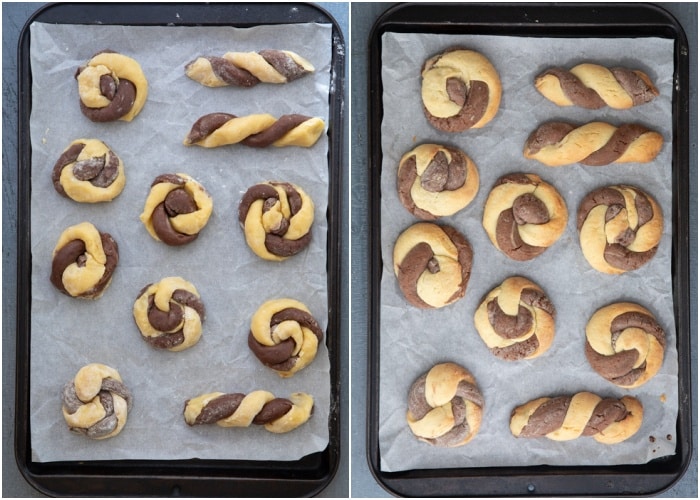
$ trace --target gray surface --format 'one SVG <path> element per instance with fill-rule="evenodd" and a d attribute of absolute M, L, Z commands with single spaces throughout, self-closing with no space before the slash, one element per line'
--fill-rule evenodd
<path fill-rule="evenodd" d="M 366 406 L 357 403 L 366 399 L 367 375 L 367 298 L 369 294 L 366 264 L 368 257 L 367 237 L 370 219 L 367 194 L 368 178 L 367 74 L 368 56 L 368 43 L 371 29 L 376 19 L 394 3 L 353 3 L 351 7 L 352 27 L 351 50 L 352 71 L 351 82 L 352 89 L 351 176 L 351 200 L 352 212 L 351 231 L 353 271 L 351 279 L 352 328 L 352 402 L 351 416 L 352 468 L 351 491 L 354 498 L 391 497 L 375 480 L 368 467 L 366 444 Z M 697 150 L 697 85 L 692 85 L 690 100 L 691 120 L 690 175 L 691 199 L 690 206 L 691 302 L 692 382 L 697 381 Z M 691 50 L 691 82 L 697 82 L 697 4 L 669 4 L 662 5 L 681 21 L 687 36 Z M 676 484 L 658 496 L 697 498 L 697 419 L 693 414 L 693 456 L 687 472 Z M 697 406 L 697 387 L 693 384 L 693 413 Z"/>

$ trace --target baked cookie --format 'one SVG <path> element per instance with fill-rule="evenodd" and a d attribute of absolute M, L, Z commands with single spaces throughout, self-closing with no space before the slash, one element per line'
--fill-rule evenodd
<path fill-rule="evenodd" d="M 656 158 L 663 146 L 663 135 L 637 124 L 624 124 L 617 127 L 605 122 L 592 122 L 579 126 L 564 122 L 549 122 L 541 125 L 531 133 L 525 144 L 523 154 L 526 158 L 536 160 L 550 167 L 555 167 L 579 163 L 590 166 L 602 166 L 617 163 L 648 163 Z"/>
<path fill-rule="evenodd" d="M 508 278 L 488 294 L 477 308 L 474 319 L 476 329 L 482 339 L 496 357 L 506 360 L 532 359 L 539 356 L 551 347 L 555 332 L 555 308 L 541 288 L 526 278 L 516 276 Z"/>
<path fill-rule="evenodd" d="M 311 363 L 315 358 L 319 344 L 323 339 L 323 332 L 318 323 L 304 304 L 293 299 L 283 298 L 268 301 L 261 305 L 252 317 L 248 341 L 249 348 L 262 363 L 276 371 L 282 378 L 288 378 Z"/>
<path fill-rule="evenodd" d="M 438 447 L 457 447 L 467 443 L 479 432 L 484 404 L 484 399 L 472 374 L 464 368 L 454 363 L 449 362 L 436 365 L 416 380 L 409 390 L 407 420 L 410 429 L 419 440 Z"/>
<path fill-rule="evenodd" d="M 652 259 L 656 252 L 663 232 L 663 216 L 660 208 L 653 198 L 638 188 L 626 185 L 613 185 L 595 190 L 584 197 L 578 209 L 577 222 L 580 244 L 585 258 L 594 269 L 607 274 L 619 274 L 639 268 Z"/>
<path fill-rule="evenodd" d="M 314 204 L 310 197 L 299 187 L 291 183 L 267 181 L 253 186 L 248 189 L 239 203 L 238 219 L 244 231 L 247 244 L 255 254 L 266 260 L 281 261 L 299 253 L 311 243 L 311 229 L 314 219 Z"/>
<path fill-rule="evenodd" d="M 654 376 L 662 366 L 665 347 L 665 333 L 650 311 L 637 304 L 626 302 L 609 304 L 595 312 L 586 326 L 586 343 L 585 348 L 586 356 L 592 368 L 605 379 L 623 388 L 633 388 L 641 386 Z"/>
<path fill-rule="evenodd" d="M 434 220 L 442 216 L 450 216 L 468 205 L 476 196 L 479 186 L 479 174 L 476 166 L 468 156 L 456 148 L 434 144 L 423 144 L 406 153 L 400 160 L 398 171 L 398 192 L 401 203 L 415 216 L 424 220 Z"/>
<path fill-rule="evenodd" d="M 428 222 L 421 222 L 411 226 L 400 235 L 395 244 L 393 254 L 393 268 L 400 288 L 408 302 L 419 308 L 440 308 L 451 304 L 464 296 L 471 273 L 473 258 L 473 250 L 466 238 L 455 229 L 449 226 L 441 226 Z"/>
<path fill-rule="evenodd" d="M 73 379 L 64 386 L 62 393 L 62 410 L 64 418 L 70 430 L 76 433 L 98 440 L 113 437 L 120 433 L 127 421 L 128 413 L 132 406 L 132 394 L 124 384 L 118 372 L 109 366 L 97 363 L 92 363 L 81 368 Z"/>
<path fill-rule="evenodd" d="M 215 392 L 201 395 L 186 401 L 184 411 L 184 419 L 188 425 L 216 424 L 222 427 L 248 427 L 252 424 L 263 425 L 265 429 L 273 433 L 285 433 L 295 429 L 309 420 L 313 410 L 314 400 L 309 394 L 299 392 L 291 394 L 289 398 L 277 398 L 271 393 L 260 389 L 247 394 L 239 393 L 227 393 Z"/>
<path fill-rule="evenodd" d="M 489 60 L 481 54 L 472 50 L 462 49 L 452 49 L 428 59 L 424 64 L 421 72 L 422 78 L 421 95 L 425 114 L 430 124 L 439 130 L 449 132 L 459 132 L 473 128 L 481 128 L 493 119 L 499 108 L 502 91 L 499 75 Z"/>
<path fill-rule="evenodd" d="M 281 84 L 292 82 L 314 71 L 313 65 L 301 56 L 291 51 L 270 49 L 256 52 L 226 52 L 223 57 L 209 56 L 201 56 L 186 65 L 185 74 L 193 80 L 207 87 L 235 86 L 249 88 L 262 82 L 266 83 Z"/>
<path fill-rule="evenodd" d="M 211 215 L 213 207 L 213 201 L 204 187 L 193 178 L 186 173 L 158 175 L 153 182 L 142 213 L 140 219 L 153 238 L 172 246 L 184 245 L 196 239 L 207 223 Z"/>
<path fill-rule="evenodd" d="M 608 68 L 597 64 L 584 63 L 573 67 L 569 70 L 558 67 L 551 68 L 538 75 L 535 80 L 535 87 L 547 99 L 560 106 L 576 106 L 589 109 L 597 109 L 607 106 L 616 109 L 626 109 L 646 103 L 651 101 L 660 94 L 647 74 L 642 71 L 619 67 Z"/>
<path fill-rule="evenodd" d="M 123 162 L 106 144 L 96 139 L 79 139 L 72 142 L 63 152 L 55 164 L 52 171 L 52 180 L 54 187 L 58 193 L 77 202 L 92 203 L 111 201 L 122 192 L 126 181 Z"/>
<path fill-rule="evenodd" d="M 112 276 L 119 260 L 118 245 L 110 234 L 101 232 L 92 224 L 87 221 L 70 227 L 63 231 L 53 250 L 50 281 L 61 292 L 72 297 L 88 299 L 97 299 L 102 295 L 111 282 Z"/>
<path fill-rule="evenodd" d="M 515 408 L 512 412 L 510 423 L 511 432 L 515 437 L 532 438 L 544 437 L 558 441 L 572 440 L 583 436 L 589 436 L 602 444 L 616 444 L 633 436 L 641 426 L 643 418 L 643 406 L 635 397 L 625 396 L 620 399 L 604 398 L 589 392 L 581 392 L 570 396 L 546 397 L 536 399 Z"/>
<path fill-rule="evenodd" d="M 167 349 L 171 351 L 181 351 L 191 347 L 199 341 L 202 331 L 202 324 L 205 318 L 205 308 L 200 296 L 194 285 L 180 277 L 167 277 L 156 283 L 150 284 L 143 288 L 133 306 L 133 315 L 137 326 L 143 338 L 152 346 L 159 349 Z"/>
<path fill-rule="evenodd" d="M 231 145 L 239 143 L 250 147 L 263 148 L 270 146 L 278 147 L 295 146 L 308 148 L 316 143 L 325 129 L 325 122 L 320 118 L 307 116 L 299 114 L 289 114 L 276 118 L 269 114 L 254 114 L 241 117 L 227 113 L 210 113 L 199 118 L 193 125 L 183 143 L 186 147 L 193 145 L 209 148 Z"/>
<path fill-rule="evenodd" d="M 90 59 L 85 66 L 80 67 L 76 72 L 81 112 L 93 122 L 108 122 L 119 120 L 130 122 L 140 113 L 146 101 L 148 93 L 148 83 L 139 63 L 135 60 L 127 56 L 107 50 L 97 54 Z"/>
<path fill-rule="evenodd" d="M 534 258 L 541 254 L 558 240 L 566 228 L 568 212 L 565 202 L 556 189 L 535 174 L 514 173 L 505 175 L 498 179 L 488 197 L 485 205 L 482 224 L 494 246 L 510 258 L 517 261 L 526 261 Z"/>

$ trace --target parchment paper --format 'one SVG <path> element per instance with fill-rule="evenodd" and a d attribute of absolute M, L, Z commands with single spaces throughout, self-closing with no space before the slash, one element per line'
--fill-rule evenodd
<path fill-rule="evenodd" d="M 382 240 L 383 274 L 381 289 L 380 419 L 379 436 L 383 472 L 425 468 L 551 465 L 602 465 L 642 463 L 674 452 L 677 409 L 677 356 L 671 280 L 671 164 L 673 60 L 673 41 L 654 38 L 626 39 L 559 39 L 483 36 L 407 34 L 387 32 L 382 39 L 382 72 L 384 116 L 382 124 Z M 455 226 L 467 237 L 474 249 L 472 275 L 464 298 L 443 309 L 424 311 L 411 307 L 403 298 L 393 272 L 392 246 L 400 233 L 417 220 L 399 203 L 396 187 L 396 173 L 400 157 L 421 142 L 446 143 L 462 148 L 478 166 L 481 185 L 476 199 L 463 210 L 438 222 Z M 619 183 L 635 184 L 658 200 L 665 214 L 665 228 L 657 256 L 640 270 L 619 276 L 603 275 L 589 266 L 580 250 L 574 217 L 583 196 L 597 187 Z M 498 176 L 513 172 L 534 172 L 556 187 L 564 198 L 569 210 L 568 226 L 560 240 L 538 258 L 522 264 L 508 259 L 491 244 L 481 224 L 484 203 Z M 503 95 L 498 116 L 482 129 L 450 134 L 434 130 L 423 116 L 420 94 L 420 68 L 427 58 L 457 44 L 481 52 L 492 61 L 502 79 Z M 545 439 L 515 439 L 508 430 L 511 409 L 537 397 L 570 394 L 585 390 L 617 398 L 629 393 L 639 398 L 646 409 L 642 427 L 632 439 L 616 445 L 601 445 L 589 437 L 560 443 Z M 666 332 L 666 351 L 662 369 L 650 382 L 635 390 L 623 390 L 604 380 L 589 367 L 584 354 L 585 326 L 591 315 L 602 306 L 622 300 L 637 302 L 651 310 Z M 539 124 L 553 119 L 581 123 L 600 119 L 615 124 L 636 121 L 660 132 L 666 141 L 660 154 L 652 163 L 590 167 L 579 165 L 551 168 L 521 156 L 526 138 Z M 474 328 L 473 314 L 483 297 L 510 275 L 523 275 L 545 289 L 557 310 L 555 339 L 549 351 L 534 360 L 509 362 L 493 357 Z M 418 441 L 406 425 L 407 393 L 413 380 L 439 362 L 458 362 L 473 373 L 486 400 L 481 429 L 472 441 L 461 448 L 439 449 Z M 534 77 L 549 66 L 571 67 L 584 61 L 643 69 L 659 87 L 660 95 L 653 103 L 622 111 L 607 109 L 592 111 L 558 107 L 542 97 L 533 86 Z"/>
<path fill-rule="evenodd" d="M 326 134 L 310 149 L 296 147 L 257 149 L 236 145 L 211 150 L 181 145 L 192 124 L 205 113 L 222 111 L 238 115 L 299 113 L 323 118 L 327 124 L 331 61 L 331 24 L 272 25 L 241 29 L 226 27 L 147 27 L 55 25 L 36 23 L 31 27 L 32 98 L 32 213 L 31 437 L 34 461 L 120 459 L 259 459 L 294 460 L 327 447 L 330 400 L 329 357 L 324 341 L 313 363 L 288 380 L 262 365 L 246 347 L 251 316 L 266 299 L 292 297 L 306 304 L 325 331 L 328 316 L 326 262 L 328 170 Z M 264 261 L 249 251 L 237 219 L 237 206 L 244 192 L 253 184 L 270 179 L 297 183 L 316 203 L 311 247 L 282 263 Z M 182 416 L 185 400 L 212 391 L 248 393 L 261 388 L 283 398 L 298 391 L 311 393 L 316 403 L 311 420 L 291 433 L 275 435 L 258 426 L 234 430 L 211 426 L 187 427 Z M 202 337 L 197 345 L 178 353 L 153 349 L 141 338 L 132 316 L 133 303 L 143 286 L 169 276 L 181 276 L 195 284 L 207 308 Z M 100 362 L 116 368 L 135 397 L 124 431 L 114 438 L 97 442 L 69 432 L 61 414 L 60 390 L 84 364 Z M 81 115 L 74 72 L 103 48 L 126 54 L 139 61 L 149 83 L 149 96 L 141 113 L 131 123 L 94 124 Z M 65 227 L 88 220 L 117 239 L 121 257 L 110 286 L 99 300 L 83 302 L 58 293 L 49 282 L 52 250 Z M 203 184 L 213 198 L 213 214 L 197 240 L 182 247 L 170 247 L 151 238 L 139 218 L 153 179 L 161 173 L 188 173 Z M 305 56 L 317 71 L 287 85 L 261 84 L 253 88 L 206 88 L 184 76 L 184 65 L 200 55 L 222 55 L 228 51 L 255 51 L 270 48 L 290 50 Z M 51 167 L 70 142 L 81 137 L 102 139 L 124 160 L 127 187 L 112 203 L 94 205 L 80 204 L 57 195 L 51 183 Z"/>

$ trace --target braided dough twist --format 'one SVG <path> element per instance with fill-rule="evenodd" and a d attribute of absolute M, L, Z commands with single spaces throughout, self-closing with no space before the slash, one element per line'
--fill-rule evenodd
<path fill-rule="evenodd" d="M 310 419 L 313 408 L 313 398 L 308 394 L 299 392 L 291 394 L 289 398 L 276 398 L 272 393 L 258 389 L 248 394 L 215 392 L 201 395 L 186 401 L 184 411 L 184 419 L 188 425 L 216 424 L 222 427 L 248 427 L 252 424 L 263 425 L 265 429 L 273 433 L 286 433 L 298 427 Z"/>
<path fill-rule="evenodd" d="M 202 331 L 202 324 L 205 318 L 205 307 L 194 285 L 180 277 L 167 277 L 156 283 L 150 284 L 143 288 L 133 306 L 133 315 L 137 326 L 144 340 L 154 347 L 177 352 L 191 347 L 199 341 Z"/>
<path fill-rule="evenodd" d="M 240 143 L 247 146 L 261 148 L 270 146 L 281 147 L 291 146 L 310 147 L 316 143 L 325 129 L 325 123 L 321 118 L 295 114 L 289 114 L 276 118 L 269 114 L 253 114 L 241 117 L 227 113 L 211 113 L 201 117 L 194 123 L 183 144 L 187 146 L 195 145 L 207 148 L 212 148 Z"/>
<path fill-rule="evenodd" d="M 585 196 L 578 209 L 577 222 L 580 244 L 585 258 L 594 269 L 607 274 L 619 274 L 639 268 L 652 259 L 656 252 L 663 232 L 663 216 L 660 208 L 653 198 L 638 188 L 626 185 L 616 185 L 597 189 Z"/>
<path fill-rule="evenodd" d="M 93 439 L 105 439 L 115 436 L 120 433 L 127 421 L 128 412 L 132 405 L 132 396 L 129 390 L 123 383 L 119 373 L 114 369 L 103 364 L 93 363 L 80 368 L 74 379 L 65 385 L 62 392 L 62 410 L 64 418 L 70 430 Z"/>
<path fill-rule="evenodd" d="M 488 197 L 485 205 L 482 224 L 494 246 L 512 259 L 519 261 L 529 260 L 541 254 L 558 240 L 565 230 L 568 217 L 568 212 L 565 202 L 555 188 L 534 174 L 513 173 L 505 175 L 498 179 Z"/>
<path fill-rule="evenodd" d="M 54 187 L 58 193 L 77 202 L 92 203 L 110 201 L 120 194 L 124 187 L 126 179 L 122 160 L 104 143 L 96 139 L 76 139 L 63 152 L 55 164 L 52 171 L 52 180 Z"/>
<path fill-rule="evenodd" d="M 468 205 L 477 194 L 479 185 L 479 174 L 476 166 L 468 156 L 456 148 L 434 144 L 423 144 L 408 152 L 401 158 L 398 170 L 398 189 L 400 201 L 414 216 L 424 220 L 434 220 L 439 217 L 452 215 Z"/>
<path fill-rule="evenodd" d="M 202 185 L 189 175 L 182 173 L 177 174 L 164 174 L 157 177 L 153 182 L 142 213 L 139 218 L 153 238 L 172 246 L 183 245 L 195 240 L 206 225 L 212 213 L 213 205 L 211 197 Z"/>
<path fill-rule="evenodd" d="M 268 301 L 261 305 L 252 317 L 248 339 L 249 348 L 262 363 L 276 371 L 281 377 L 286 378 L 290 377 L 311 363 L 315 358 L 319 344 L 323 339 L 323 331 L 307 307 L 302 303 L 294 299 L 283 298 Z"/>
<path fill-rule="evenodd" d="M 665 333 L 650 311 L 637 304 L 626 302 L 609 304 L 595 312 L 586 326 L 586 356 L 592 368 L 604 378 L 620 387 L 633 388 L 643 385 L 659 371 L 663 362 L 665 346 Z"/>
<path fill-rule="evenodd" d="M 484 400 L 473 376 L 468 370 L 454 363 L 449 362 L 436 365 L 416 380 L 409 390 L 407 420 L 410 429 L 419 440 L 440 447 L 455 447 L 465 445 L 477 434 L 481 423 Z"/>
<path fill-rule="evenodd" d="M 544 437 L 558 441 L 572 440 L 582 436 L 590 436 L 597 441 L 604 444 L 614 444 L 624 441 L 636 433 L 641 426 L 643 418 L 643 407 L 635 397 L 625 396 L 620 399 L 604 398 L 589 392 L 580 392 L 571 396 L 549 397 L 538 398 L 514 409 L 511 416 L 510 427 L 512 434 L 517 437 Z"/>
<path fill-rule="evenodd" d="M 226 52 L 223 57 L 207 56 L 201 56 L 186 65 L 185 72 L 188 77 L 207 87 L 237 86 L 247 88 L 252 87 L 261 82 L 277 84 L 289 83 L 314 71 L 313 65 L 301 56 L 291 51 L 270 49 L 257 52 Z"/>
<path fill-rule="evenodd" d="M 50 281 L 59 291 L 72 297 L 88 299 L 97 299 L 102 295 L 111 282 L 112 276 L 119 259 L 117 243 L 110 234 L 101 232 L 92 224 L 88 222 L 83 222 L 65 229 L 54 247 L 53 254 Z"/>
<path fill-rule="evenodd" d="M 76 74 L 80 99 L 80 107 L 83 114 L 93 122 L 108 122 L 118 120 L 130 122 L 139 114 L 145 103 L 148 93 L 148 83 L 138 62 L 127 56 L 111 51 L 102 51 L 89 60 L 85 66 L 79 68 Z"/>
<path fill-rule="evenodd" d="M 555 308 L 540 287 L 526 278 L 516 276 L 508 278 L 490 292 L 477 308 L 474 319 L 477 331 L 482 339 L 496 357 L 507 360 L 531 359 L 539 356 L 551 347 L 555 332 Z"/>
<path fill-rule="evenodd" d="M 471 273 L 473 254 L 471 245 L 461 233 L 449 226 L 440 226 L 426 221 L 411 226 L 399 236 L 394 246 L 393 257 L 394 270 L 400 288 L 408 302 L 419 308 L 440 308 L 451 304 L 464 296 Z"/>
<path fill-rule="evenodd" d="M 563 122 L 549 122 L 539 126 L 527 139 L 523 153 L 526 158 L 536 160 L 550 167 L 555 167 L 577 163 L 592 166 L 600 166 L 616 163 L 650 163 L 659 153 L 663 145 L 663 135 L 637 124 L 624 124 L 617 127 L 605 122 L 592 122 L 579 126 Z"/>
<path fill-rule="evenodd" d="M 642 71 L 618 67 L 608 68 L 595 64 L 586 63 L 575 66 L 569 70 L 562 68 L 551 68 L 536 77 L 535 84 L 538 91 L 549 100 L 560 106 L 575 106 L 591 109 L 598 109 L 607 106 L 616 109 L 626 109 L 652 101 L 659 93 L 649 77 Z"/>

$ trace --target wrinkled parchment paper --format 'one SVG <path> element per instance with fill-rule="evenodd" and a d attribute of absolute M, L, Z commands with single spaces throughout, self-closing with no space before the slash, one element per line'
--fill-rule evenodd
<path fill-rule="evenodd" d="M 313 24 L 262 26 L 245 29 L 226 27 L 148 27 L 53 25 L 37 23 L 31 26 L 32 99 L 32 218 L 31 435 L 34 461 L 120 459 L 259 459 L 294 460 L 327 447 L 330 400 L 330 362 L 324 341 L 313 364 L 286 380 L 261 364 L 246 347 L 251 315 L 264 301 L 287 296 L 305 303 L 325 331 L 327 321 L 326 255 L 328 172 L 328 137 L 324 134 L 313 147 L 256 149 L 238 145 L 209 149 L 181 145 L 192 124 L 203 114 L 221 111 L 238 115 L 299 113 L 327 119 L 331 63 L 331 25 Z M 316 204 L 311 247 L 282 263 L 264 261 L 249 251 L 237 219 L 237 206 L 245 190 L 264 180 L 290 181 L 305 190 Z M 308 422 L 293 432 L 276 436 L 259 426 L 226 429 L 214 426 L 187 427 L 182 416 L 185 399 L 209 392 L 249 392 L 264 389 L 281 398 L 302 390 L 315 398 L 314 414 Z M 156 350 L 142 340 L 132 316 L 133 303 L 143 286 L 169 276 L 181 276 L 196 285 L 207 310 L 201 340 L 194 347 L 178 353 Z M 97 442 L 69 432 L 61 414 L 60 390 L 84 364 L 100 362 L 116 368 L 135 397 L 124 431 L 114 438 Z M 105 48 L 131 56 L 139 62 L 149 82 L 149 96 L 141 113 L 130 123 L 95 124 L 80 114 L 75 69 Z M 109 288 L 98 301 L 77 300 L 58 293 L 49 282 L 52 249 L 65 227 L 87 220 L 114 236 L 119 246 L 120 260 Z M 152 180 L 161 173 L 188 173 L 200 182 L 213 197 L 213 214 L 197 240 L 182 247 L 169 247 L 152 239 L 139 219 Z M 273 47 L 300 53 L 313 64 L 317 72 L 287 85 L 261 84 L 253 88 L 206 88 L 184 76 L 184 65 L 200 55 L 222 55 L 228 51 L 254 51 Z M 51 182 L 51 170 L 64 148 L 77 138 L 97 138 L 108 144 L 124 161 L 127 180 L 124 191 L 111 203 L 91 205 L 77 203 L 56 194 Z"/>
<path fill-rule="evenodd" d="M 382 124 L 382 252 L 384 268 L 381 291 L 380 418 L 379 434 L 383 472 L 427 468 L 550 465 L 603 465 L 644 463 L 654 458 L 674 453 L 677 409 L 677 357 L 671 281 L 671 145 L 672 131 L 673 41 L 655 38 L 627 39 L 558 39 L 485 36 L 407 34 L 388 32 L 382 37 L 382 71 L 384 118 Z M 479 168 L 480 189 L 472 204 L 456 214 L 438 222 L 455 226 L 467 237 L 474 249 L 472 275 L 464 298 L 443 309 L 424 311 L 412 307 L 404 300 L 393 273 L 393 243 L 403 230 L 416 221 L 400 203 L 396 189 L 396 173 L 400 156 L 424 141 L 450 144 L 463 149 Z M 660 203 L 665 215 L 664 234 L 656 257 L 641 269 L 618 276 L 605 275 L 591 268 L 580 251 L 574 218 L 582 196 L 601 186 L 629 182 L 644 189 Z M 498 176 L 513 172 L 534 172 L 556 187 L 568 205 L 569 223 L 561 239 L 540 256 L 524 264 L 509 260 L 491 244 L 481 224 L 484 203 Z M 432 128 L 424 117 L 420 97 L 420 69 L 425 59 L 455 45 L 478 50 L 491 60 L 501 77 L 503 92 L 499 114 L 484 128 L 456 134 L 442 133 Z M 616 445 L 601 445 L 589 437 L 562 443 L 544 439 L 515 439 L 508 430 L 512 408 L 538 397 L 569 394 L 584 390 L 618 398 L 628 393 L 639 398 L 646 409 L 643 424 L 635 437 Z M 591 370 L 584 355 L 585 323 L 598 308 L 617 301 L 635 301 L 652 311 L 666 333 L 666 353 L 661 371 L 650 382 L 634 390 L 620 389 Z M 581 123 L 600 119 L 615 124 L 638 122 L 662 133 L 666 142 L 659 156 L 651 163 L 589 167 L 578 165 L 550 168 L 521 156 L 526 138 L 539 124 L 553 119 Z M 473 315 L 483 296 L 511 275 L 523 275 L 543 287 L 557 310 L 555 339 L 550 349 L 537 359 L 507 363 L 492 356 L 474 328 Z M 448 360 L 462 365 L 473 373 L 486 400 L 481 428 L 475 438 L 462 448 L 440 449 L 418 441 L 406 425 L 407 393 L 414 380 L 436 364 Z M 533 86 L 534 77 L 549 66 L 571 67 L 584 61 L 642 69 L 657 83 L 661 95 L 652 103 L 627 110 L 559 108 L 542 97 Z"/>

